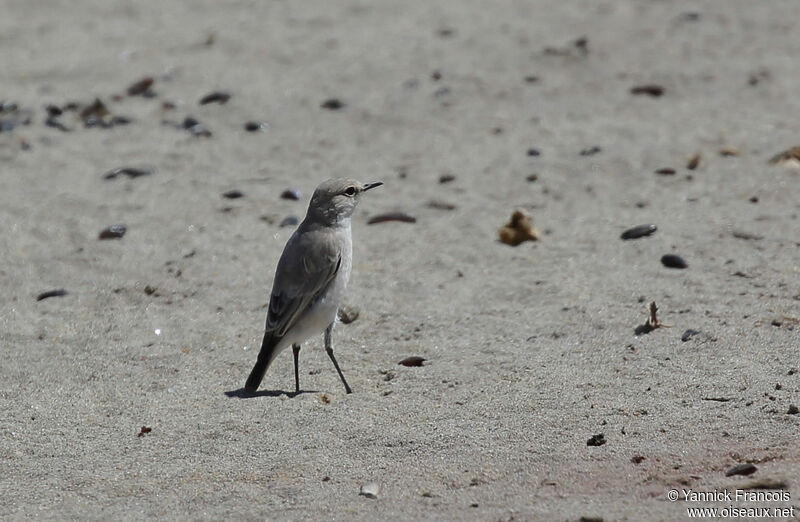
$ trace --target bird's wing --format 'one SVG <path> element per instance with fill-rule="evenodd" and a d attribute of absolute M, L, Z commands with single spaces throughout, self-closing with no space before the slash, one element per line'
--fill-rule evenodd
<path fill-rule="evenodd" d="M 266 324 L 266 331 L 271 332 L 277 337 L 283 337 L 303 314 L 311 303 L 324 292 L 335 277 L 341 264 L 341 247 L 336 238 L 321 231 L 306 231 L 302 233 L 298 230 L 287 244 L 278 264 L 272 290 Z"/>

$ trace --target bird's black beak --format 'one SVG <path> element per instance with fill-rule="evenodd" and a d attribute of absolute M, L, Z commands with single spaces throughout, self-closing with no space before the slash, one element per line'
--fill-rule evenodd
<path fill-rule="evenodd" d="M 383 182 L 373 182 L 369 183 L 365 183 L 363 187 L 363 191 L 366 191 L 379 186 L 383 185 Z"/>

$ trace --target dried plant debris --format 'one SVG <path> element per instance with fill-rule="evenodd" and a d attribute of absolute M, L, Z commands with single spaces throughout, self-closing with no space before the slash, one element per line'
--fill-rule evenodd
<path fill-rule="evenodd" d="M 385 222 L 396 221 L 408 223 L 416 223 L 416 218 L 406 213 L 402 212 L 389 212 L 387 213 L 379 214 L 372 217 L 368 220 L 367 224 L 371 225 Z"/>
<path fill-rule="evenodd" d="M 665 267 L 677 269 L 684 269 L 688 268 L 688 263 L 681 257 L 677 255 L 672 254 L 668 254 L 661 257 L 661 262 Z"/>
<path fill-rule="evenodd" d="M 103 175 L 103 179 L 110 180 L 118 177 L 125 176 L 131 179 L 133 179 L 144 176 L 154 175 L 155 169 L 150 167 L 118 167 L 107 172 Z"/>
<path fill-rule="evenodd" d="M 727 157 L 732 157 L 739 156 L 740 152 L 738 149 L 731 147 L 723 147 L 725 148 L 721 148 L 718 152 L 720 156 Z"/>
<path fill-rule="evenodd" d="M 587 442 L 587 446 L 601 446 L 606 444 L 606 440 L 603 433 L 599 433 L 601 434 L 596 434 L 589 438 Z"/>
<path fill-rule="evenodd" d="M 641 85 L 635 86 L 630 89 L 630 93 L 634 95 L 647 95 L 653 97 L 659 97 L 663 95 L 666 89 L 663 86 L 655 84 L 645 84 Z"/>
<path fill-rule="evenodd" d="M 103 240 L 114 239 L 118 239 L 122 238 L 125 234 L 127 230 L 126 226 L 122 224 L 118 224 L 116 225 L 112 225 L 102 230 L 98 235 L 98 239 Z"/>
<path fill-rule="evenodd" d="M 790 166 L 794 168 L 800 168 L 800 145 L 799 145 L 778 153 L 771 158 L 768 163 L 772 165 L 781 165 Z"/>
<path fill-rule="evenodd" d="M 663 175 L 675 175 L 677 171 L 673 168 L 666 167 L 668 168 L 660 168 L 655 171 L 656 174 Z"/>
<path fill-rule="evenodd" d="M 511 246 L 516 246 L 526 241 L 533 241 L 538 240 L 540 233 L 533 225 L 533 217 L 521 210 L 515 210 L 512 215 L 508 223 L 498 231 L 500 241 Z"/>
<path fill-rule="evenodd" d="M 64 289 L 56 289 L 54 290 L 50 290 L 42 293 L 38 295 L 36 300 L 39 301 L 52 297 L 59 297 L 68 295 L 69 292 Z"/>
<path fill-rule="evenodd" d="M 137 437 L 142 437 L 151 432 L 152 432 L 152 428 L 146 426 L 142 426 L 139 433 L 138 432 Z"/>
<path fill-rule="evenodd" d="M 425 358 L 418 356 L 410 356 L 405 358 L 398 362 L 398 364 L 408 367 L 421 367 L 426 360 Z"/>
<path fill-rule="evenodd" d="M 244 197 L 244 193 L 241 191 L 237 189 L 233 189 L 222 193 L 222 197 L 228 199 L 238 199 Z"/>
<path fill-rule="evenodd" d="M 748 476 L 756 472 L 757 468 L 754 464 L 750 463 L 743 463 L 735 466 L 729 469 L 725 474 L 726 478 L 727 477 L 738 475 Z"/>
<path fill-rule="evenodd" d="M 591 156 L 599 153 L 602 151 L 601 147 L 597 146 L 593 146 L 589 148 L 582 149 L 579 154 L 582 156 Z"/>
<path fill-rule="evenodd" d="M 661 323 L 657 316 L 658 308 L 655 301 L 650 303 L 648 308 L 649 314 L 648 320 L 644 323 L 636 327 L 634 333 L 637 335 L 647 334 L 656 329 L 668 326 L 662 323 Z"/>
<path fill-rule="evenodd" d="M 620 237 L 623 240 L 628 240 L 637 239 L 642 237 L 646 237 L 651 235 L 657 231 L 657 226 L 654 224 L 643 224 L 628 229 L 623 232 Z"/>

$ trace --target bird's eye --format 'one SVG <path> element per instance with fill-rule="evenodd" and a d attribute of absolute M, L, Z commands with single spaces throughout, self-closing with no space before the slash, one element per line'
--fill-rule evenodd
<path fill-rule="evenodd" d="M 344 195 L 351 197 L 355 195 L 356 193 L 356 188 L 352 186 L 345 188 Z"/>

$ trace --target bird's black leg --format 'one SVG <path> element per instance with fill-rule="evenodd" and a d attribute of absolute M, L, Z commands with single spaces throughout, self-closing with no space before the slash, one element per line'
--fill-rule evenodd
<path fill-rule="evenodd" d="M 299 377 L 299 367 L 298 363 L 299 353 L 301 348 L 300 344 L 293 344 L 292 346 L 294 361 L 295 378 L 296 388 L 295 395 L 300 394 Z"/>
<path fill-rule="evenodd" d="M 331 323 L 328 327 L 325 332 L 325 348 L 328 355 L 332 361 L 345 387 L 346 393 L 352 393 L 352 390 L 348 384 L 334 356 L 332 345 L 332 335 L 334 324 L 335 323 Z"/>

